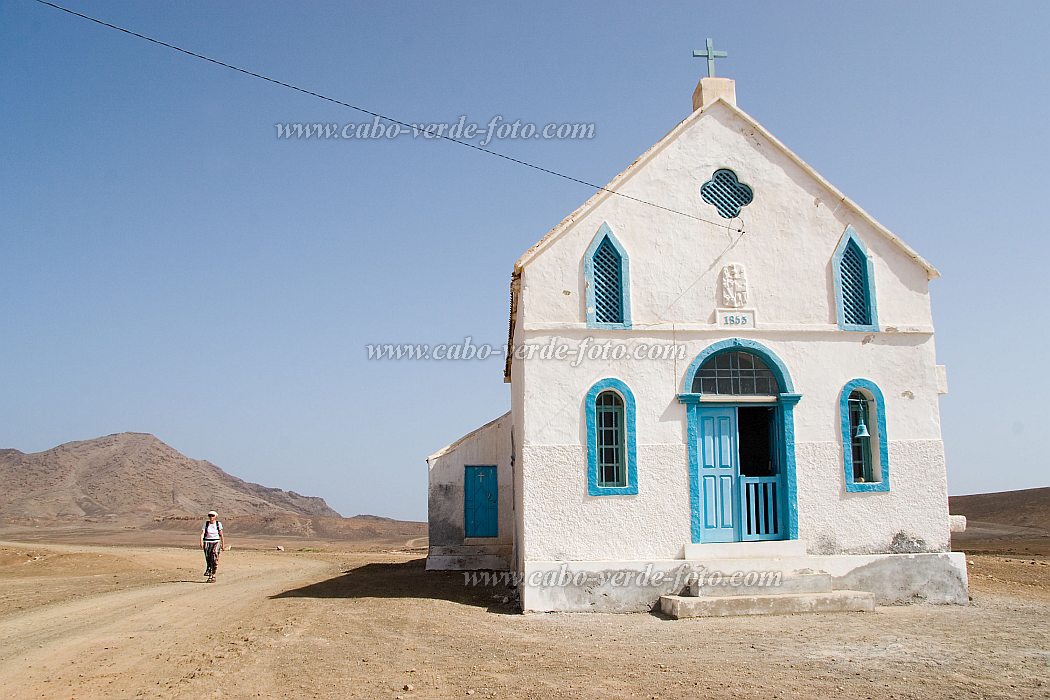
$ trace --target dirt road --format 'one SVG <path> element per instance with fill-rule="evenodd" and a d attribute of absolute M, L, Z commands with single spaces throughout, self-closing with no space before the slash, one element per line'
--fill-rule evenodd
<path fill-rule="evenodd" d="M 7 698 L 446 698 L 474 697 L 525 698 L 745 697 L 762 698 L 1050 698 L 1050 561 L 1041 557 L 975 556 L 970 568 L 973 606 L 888 606 L 873 613 L 804 615 L 671 621 L 652 614 L 618 615 L 590 614 L 518 615 L 503 590 L 465 586 L 461 573 L 425 573 L 417 554 L 236 551 L 225 554 L 219 584 L 201 584 L 201 554 L 191 549 L 0 545 L 0 697 Z"/>
<path fill-rule="evenodd" d="M 202 554 L 190 549 L 126 548 L 36 545 L 24 568 L 43 560 L 59 561 L 59 574 L 52 563 L 44 566 L 44 575 L 28 575 L 5 581 L 5 587 L 30 584 L 36 594 L 49 587 L 59 592 L 59 601 L 39 600 L 27 610 L 0 617 L 0 697 L 124 697 L 137 694 L 148 697 L 178 696 L 180 684 L 199 676 L 240 645 L 229 633 L 269 596 L 336 569 L 331 563 L 294 554 L 229 551 L 223 555 L 218 583 L 204 584 Z M 98 577 L 109 578 L 113 558 L 124 561 L 127 587 L 77 597 L 62 580 L 71 577 L 88 589 L 99 586 Z M 166 572 L 168 580 L 142 574 L 141 567 L 148 566 L 147 572 Z M 10 552 L 19 550 L 18 544 L 0 542 Z M 106 572 L 98 573 L 100 559 Z"/>

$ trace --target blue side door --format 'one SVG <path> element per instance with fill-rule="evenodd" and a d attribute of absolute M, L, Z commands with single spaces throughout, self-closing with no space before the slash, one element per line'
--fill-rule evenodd
<path fill-rule="evenodd" d="M 699 507 L 702 527 L 701 542 L 738 542 L 738 510 L 739 500 L 737 496 L 738 464 L 738 436 L 736 407 L 710 407 L 700 406 L 699 411 L 698 457 L 699 473 Z"/>
<path fill-rule="evenodd" d="M 465 537 L 498 537 L 498 490 L 496 466 L 465 466 L 465 509 Z"/>

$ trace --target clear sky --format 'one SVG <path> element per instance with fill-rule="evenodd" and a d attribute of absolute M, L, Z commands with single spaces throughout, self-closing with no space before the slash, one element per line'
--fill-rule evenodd
<path fill-rule="evenodd" d="M 0 446 L 36 452 L 60 443 L 123 431 L 151 432 L 193 458 L 206 459 L 243 478 L 324 497 L 339 511 L 421 519 L 426 515 L 426 455 L 509 408 L 500 357 L 481 362 L 368 362 L 367 343 L 505 342 L 509 277 L 514 260 L 593 191 L 448 143 L 409 138 L 377 141 L 277 140 L 277 122 L 360 122 L 357 113 L 163 49 L 27 0 L 4 0 L 0 10 Z M 952 494 L 1050 485 L 1047 457 L 1048 236 L 1045 215 L 1050 186 L 1049 2 L 807 3 L 342 3 L 68 2 L 68 6 L 120 25 L 411 122 L 491 120 L 595 123 L 593 140 L 503 140 L 489 148 L 604 184 L 690 112 L 690 96 L 705 63 L 690 56 L 710 36 L 729 53 L 718 73 L 736 79 L 739 104 L 853 199 L 940 268 L 943 277 L 932 284 L 939 360 L 948 366 L 951 393 L 940 401 Z"/>

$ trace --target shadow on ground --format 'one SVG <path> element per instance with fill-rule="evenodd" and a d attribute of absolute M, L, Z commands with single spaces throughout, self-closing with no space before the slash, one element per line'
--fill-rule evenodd
<path fill-rule="evenodd" d="M 496 585 L 491 581 L 500 577 L 501 572 L 462 572 L 425 571 L 425 557 L 405 562 L 387 563 L 371 563 L 345 571 L 340 575 L 327 580 L 288 590 L 272 596 L 273 599 L 292 598 L 345 598 L 434 599 L 485 608 L 491 612 L 503 614 L 514 614 L 518 612 L 516 590 L 502 583 Z"/>
<path fill-rule="evenodd" d="M 202 579 L 198 580 L 180 579 L 182 580 L 174 580 L 164 581 L 160 583 L 171 584 L 181 583 L 194 584 L 205 584 L 208 582 Z"/>

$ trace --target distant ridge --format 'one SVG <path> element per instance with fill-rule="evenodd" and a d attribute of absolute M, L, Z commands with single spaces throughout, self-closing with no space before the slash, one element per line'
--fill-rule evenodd
<path fill-rule="evenodd" d="M 955 496 L 949 498 L 951 513 L 964 515 L 971 521 L 1040 529 L 1050 532 L 1050 487 L 1042 487 L 1022 490 Z"/>
<path fill-rule="evenodd" d="M 208 461 L 190 459 L 152 435 L 143 433 L 119 433 L 94 439 L 67 443 L 42 452 L 26 454 L 14 449 L 0 449 L 0 517 L 7 519 L 63 520 L 110 516 L 127 517 L 133 519 L 198 517 L 214 507 L 224 516 L 275 516 L 282 515 L 340 517 L 322 498 L 306 496 L 245 481 L 229 474 Z"/>

